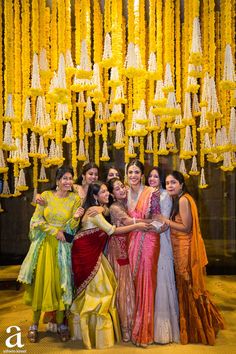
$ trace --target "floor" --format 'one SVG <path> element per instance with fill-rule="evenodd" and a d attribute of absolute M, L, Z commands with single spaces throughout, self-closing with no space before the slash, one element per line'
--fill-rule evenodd
<path fill-rule="evenodd" d="M 207 281 L 208 288 L 212 295 L 213 300 L 219 307 L 225 317 L 227 328 L 219 333 L 215 347 L 200 345 L 188 345 L 184 346 L 180 344 L 156 345 L 151 345 L 146 349 L 138 348 L 130 344 L 119 343 L 112 348 L 104 350 L 87 350 L 83 349 L 82 343 L 70 341 L 66 343 L 61 343 L 56 335 L 45 331 L 45 324 L 40 324 L 39 342 L 35 344 L 28 343 L 26 336 L 31 318 L 31 312 L 30 308 L 24 305 L 22 301 L 23 289 L 17 289 L 15 283 L 9 280 L 13 280 L 18 269 L 16 265 L 9 267 L 0 267 L 0 280 L 5 279 L 5 282 L 0 282 L 0 353 L 7 353 L 11 352 L 16 353 L 38 354 L 57 353 L 77 353 L 86 354 L 84 353 L 109 354 L 141 354 L 145 353 L 152 354 L 202 354 L 200 353 L 209 354 L 236 354 L 236 275 L 208 276 Z M 12 330 L 12 334 L 7 334 L 6 331 L 9 326 L 19 326 L 18 336 L 14 336 L 11 341 L 11 344 L 22 344 L 22 347 L 16 347 L 8 348 L 5 341 L 11 335 L 17 333 Z"/>

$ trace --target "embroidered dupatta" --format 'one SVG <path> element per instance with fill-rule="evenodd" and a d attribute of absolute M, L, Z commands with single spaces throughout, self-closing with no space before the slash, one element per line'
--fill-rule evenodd
<path fill-rule="evenodd" d="M 97 272 L 101 263 L 102 253 L 108 238 L 108 234 L 98 228 L 94 228 L 79 232 L 75 237 L 72 248 L 72 268 L 74 276 L 74 283 L 77 289 L 76 294 L 77 296 L 84 289 L 85 289 L 89 282 L 93 279 Z"/>

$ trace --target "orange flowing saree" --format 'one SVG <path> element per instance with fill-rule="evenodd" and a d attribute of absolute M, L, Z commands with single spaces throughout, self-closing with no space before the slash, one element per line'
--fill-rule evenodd
<path fill-rule="evenodd" d="M 224 322 L 222 317 L 216 306 L 211 301 L 205 285 L 205 267 L 208 262 L 203 239 L 201 234 L 196 204 L 193 199 L 189 194 L 184 194 L 190 203 L 193 222 L 191 233 L 182 233 L 171 229 L 171 238 L 173 250 L 177 285 L 180 317 L 180 339 L 182 344 L 193 343 L 200 343 L 214 345 L 216 336 L 218 330 L 224 328 Z M 182 222 L 179 214 L 175 218 L 175 222 Z"/>

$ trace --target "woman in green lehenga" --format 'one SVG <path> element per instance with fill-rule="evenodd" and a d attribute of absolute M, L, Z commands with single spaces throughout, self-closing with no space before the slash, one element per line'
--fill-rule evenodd
<path fill-rule="evenodd" d="M 63 324 L 64 312 L 70 305 L 72 301 L 71 266 L 71 244 L 66 241 L 64 234 L 66 232 L 71 234 L 75 233 L 79 223 L 79 218 L 83 214 L 83 210 L 80 206 L 80 198 L 77 193 L 72 192 L 73 180 L 73 171 L 71 168 L 61 167 L 56 171 L 56 185 L 53 190 L 43 192 L 44 205 L 37 205 L 34 213 L 31 219 L 29 236 L 31 241 L 31 245 L 26 257 L 21 267 L 18 280 L 25 285 L 25 292 L 24 297 L 25 303 L 32 306 L 33 314 L 33 322 L 29 329 L 28 336 L 30 342 L 36 342 L 38 338 L 38 325 L 41 312 L 56 311 L 56 316 L 58 327 L 58 332 L 61 340 L 65 341 L 69 339 L 69 333 L 67 327 Z"/>

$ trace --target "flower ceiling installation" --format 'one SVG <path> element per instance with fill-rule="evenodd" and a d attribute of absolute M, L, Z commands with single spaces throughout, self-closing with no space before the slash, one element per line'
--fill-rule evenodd
<path fill-rule="evenodd" d="M 74 16 L 72 21 L 70 0 L 52 0 L 50 8 L 44 0 L 5 0 L 0 10 L 0 29 L 3 40 L 0 44 L 0 79 L 3 84 L 0 88 L 0 172 L 5 177 L 1 197 L 19 196 L 27 188 L 24 170 L 33 168 L 34 197 L 37 191 L 38 184 L 48 181 L 45 170 L 54 165 L 61 165 L 65 158 L 65 146 L 69 149 L 73 168 L 76 172 L 78 162 L 93 158 L 97 164 L 110 160 L 108 140 L 113 142 L 113 149 L 123 149 L 125 163 L 136 156 L 143 162 L 146 154 L 151 155 L 154 165 L 158 165 L 158 158 L 162 155 L 178 154 L 180 161 L 179 169 L 186 177 L 199 174 L 199 188 L 207 187 L 204 170 L 205 163 L 218 163 L 223 171 L 232 171 L 236 165 L 236 119 L 235 115 L 236 85 L 234 66 L 235 50 L 235 1 L 220 1 L 220 9 L 216 8 L 215 1 L 184 0 L 183 24 L 180 17 L 180 0 L 149 0 L 149 8 L 145 8 L 145 0 L 127 0 L 127 9 L 122 9 L 122 0 L 105 0 L 103 14 L 98 0 L 74 0 Z M 11 193 L 8 183 L 8 172 L 10 163 L 14 167 L 15 189 Z M 185 165 L 187 160 L 191 160 L 189 172 Z M 123 10 L 127 11 L 127 20 L 123 15 Z"/>

